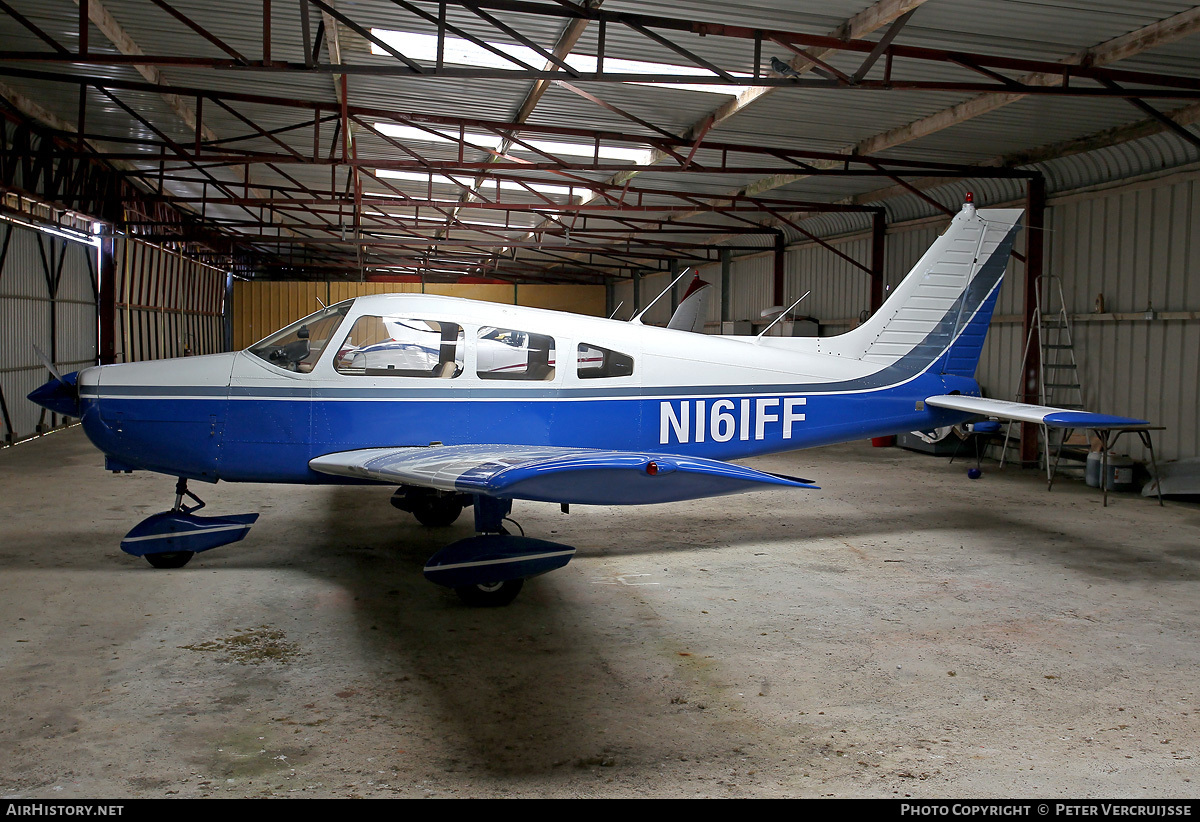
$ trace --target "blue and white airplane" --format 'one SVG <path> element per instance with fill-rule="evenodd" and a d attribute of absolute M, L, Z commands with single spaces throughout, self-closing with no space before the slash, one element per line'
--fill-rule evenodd
<path fill-rule="evenodd" d="M 515 499 L 608 506 L 670 502 L 768 488 L 816 488 L 809 480 L 771 474 L 727 462 L 738 458 L 957 424 L 982 414 L 1078 428 L 1145 422 L 981 398 L 974 375 L 1022 211 L 977 209 L 968 202 L 874 316 L 847 334 L 826 338 L 715 336 L 573 314 L 419 294 L 364 296 L 325 308 L 241 352 L 95 367 L 51 380 L 29 398 L 59 413 L 77 417 L 112 471 L 148 470 L 178 477 L 175 506 L 142 522 L 127 535 L 121 547 L 159 567 L 180 567 L 198 552 L 242 539 L 258 514 L 204 518 L 193 513 L 204 505 L 187 487 L 187 480 L 288 483 L 383 483 L 399 486 L 391 502 L 427 525 L 447 525 L 473 505 L 477 536 L 453 543 L 430 558 L 424 574 L 474 604 L 508 604 L 528 578 L 567 564 L 574 548 L 507 533 L 503 524 Z"/>

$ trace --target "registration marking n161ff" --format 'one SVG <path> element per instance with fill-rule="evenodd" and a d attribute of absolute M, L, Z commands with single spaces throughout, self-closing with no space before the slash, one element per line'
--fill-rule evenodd
<path fill-rule="evenodd" d="M 806 397 L 757 397 L 737 399 L 660 401 L 660 444 L 698 442 L 703 442 L 707 439 L 717 442 L 726 442 L 737 436 L 740 441 L 766 440 L 769 425 L 772 437 L 781 434 L 783 440 L 792 439 L 794 424 L 805 421 L 805 415 L 800 409 L 806 405 Z M 776 426 L 782 422 L 781 430 Z"/>

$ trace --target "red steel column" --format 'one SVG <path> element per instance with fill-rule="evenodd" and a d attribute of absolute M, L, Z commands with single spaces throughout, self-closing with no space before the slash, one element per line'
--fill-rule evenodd
<path fill-rule="evenodd" d="M 782 230 L 774 234 L 773 305 L 784 305 L 786 247 L 786 243 Z"/>
<path fill-rule="evenodd" d="M 1045 178 L 1038 174 L 1028 180 L 1027 193 L 1025 236 L 1026 241 L 1023 316 L 1024 339 L 1029 340 L 1036 308 L 1039 279 L 1043 272 L 1045 225 Z M 1041 364 L 1041 351 L 1038 345 L 1029 345 L 1022 368 L 1023 379 L 1022 402 L 1040 404 L 1038 387 Z M 1038 443 L 1040 426 L 1030 423 L 1021 423 L 1020 458 L 1022 466 L 1037 466 L 1039 454 Z"/>
<path fill-rule="evenodd" d="M 99 345 L 99 358 L 101 364 L 110 364 L 116 362 L 116 276 L 115 239 L 110 236 L 102 238 L 100 249 L 99 274 L 100 279 L 99 298 L 97 308 L 100 334 Z M 106 232 L 111 232 L 114 227 L 105 225 Z"/>
<path fill-rule="evenodd" d="M 869 309 L 872 315 L 882 306 L 884 297 L 884 263 L 886 216 L 883 211 L 875 211 L 872 216 L 872 241 L 870 299 Z"/>

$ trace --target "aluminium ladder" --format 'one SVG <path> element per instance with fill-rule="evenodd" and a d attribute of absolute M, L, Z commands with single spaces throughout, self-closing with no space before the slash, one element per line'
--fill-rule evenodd
<path fill-rule="evenodd" d="M 1036 341 L 1041 355 L 1037 387 L 1038 403 L 1042 405 L 1074 410 L 1083 408 L 1083 397 L 1078 365 L 1075 355 L 1070 321 L 1066 310 L 1061 278 L 1051 275 L 1038 277 L 1035 292 L 1035 307 L 1023 357 L 1022 364 L 1028 361 L 1029 352 Z M 1039 426 L 1041 447 L 1048 483 L 1052 482 L 1056 461 L 1050 456 L 1062 447 L 1066 431 L 1060 428 L 1052 429 L 1043 424 Z M 1001 457 L 1001 467 L 1005 460 L 1014 422 L 1009 422 Z M 1025 392 L 1019 386 L 1014 398 L 1018 403 L 1024 400 Z M 1042 304 L 1044 291 L 1046 304 Z"/>

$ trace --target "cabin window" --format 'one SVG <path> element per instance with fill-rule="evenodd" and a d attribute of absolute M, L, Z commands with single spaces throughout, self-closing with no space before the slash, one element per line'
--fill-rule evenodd
<path fill-rule="evenodd" d="M 278 367 L 293 371 L 309 373 L 350 308 L 352 301 L 345 301 L 304 318 L 288 326 L 247 349 L 248 353 L 255 355 Z"/>
<path fill-rule="evenodd" d="M 484 326 L 480 329 L 477 341 L 477 374 L 482 379 L 505 380 L 553 380 L 555 373 L 555 344 L 553 338 L 547 335 L 511 329 Z"/>
<path fill-rule="evenodd" d="M 464 331 L 460 326 L 452 323 L 388 316 L 363 315 L 356 320 L 335 358 L 335 371 L 348 375 L 438 378 L 454 378 L 463 372 Z"/>
<path fill-rule="evenodd" d="M 586 379 L 631 376 L 633 372 L 634 362 L 632 357 L 619 352 L 591 344 L 580 343 L 577 350 L 577 374 L 580 379 Z"/>

